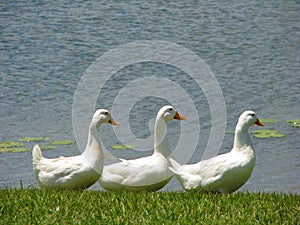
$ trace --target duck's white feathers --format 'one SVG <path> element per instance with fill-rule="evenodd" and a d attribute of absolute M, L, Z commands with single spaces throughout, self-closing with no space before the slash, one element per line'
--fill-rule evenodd
<path fill-rule="evenodd" d="M 38 157 L 34 158 L 33 162 L 35 169 L 35 173 L 38 178 L 39 185 L 43 188 L 54 189 L 84 189 L 90 186 L 97 181 L 100 176 L 96 171 L 91 169 L 89 165 L 83 160 L 81 155 L 70 157 L 61 157 L 53 159 L 50 159 L 42 157 Z M 36 144 L 33 150 L 33 155 L 41 156 L 41 152 L 39 147 Z"/>
<path fill-rule="evenodd" d="M 98 136 L 98 130 L 101 124 L 108 123 L 119 125 L 116 121 L 111 118 L 109 111 L 104 109 L 101 109 L 96 111 L 90 124 L 89 128 L 87 144 L 84 152 L 80 155 L 69 157 L 62 157 L 50 159 L 42 156 L 42 152 L 38 145 L 34 146 L 32 154 L 33 158 L 33 169 L 39 184 L 42 188 L 53 189 L 85 189 L 97 182 L 102 172 L 104 163 L 103 158 L 103 154 Z"/>
<path fill-rule="evenodd" d="M 40 147 L 36 144 L 33 149 L 32 156 L 33 154 L 33 165 L 36 165 L 37 161 L 38 162 L 43 158 L 42 153 Z"/>
<path fill-rule="evenodd" d="M 254 167 L 255 161 L 255 153 L 251 145 L 250 138 L 248 134 L 248 130 L 251 125 L 256 124 L 260 126 L 264 125 L 256 116 L 253 111 L 245 111 L 240 117 L 236 127 L 233 148 L 229 153 L 219 155 L 210 159 L 201 161 L 195 164 L 185 165 L 175 168 L 177 167 L 170 168 L 175 174 L 184 189 L 188 191 L 211 192 L 221 192 L 230 193 L 240 188 L 250 177 Z"/>
<path fill-rule="evenodd" d="M 174 173 L 168 169 L 170 165 L 167 159 L 162 156 L 160 157 L 156 154 L 150 156 L 137 159 L 129 160 L 121 159 L 122 162 L 110 165 L 105 167 L 101 178 L 100 183 L 105 189 L 110 190 L 143 190 L 154 191 L 159 189 L 163 186 L 170 180 Z"/>
<path fill-rule="evenodd" d="M 138 191 L 142 190 L 151 191 L 155 191 L 160 189 L 165 186 L 174 174 L 169 168 L 171 165 L 169 158 L 171 154 L 171 149 L 166 135 L 167 131 L 166 123 L 174 119 L 185 119 L 185 117 L 181 115 L 171 106 L 164 106 L 158 112 L 155 123 L 154 140 L 154 152 L 151 156 L 128 160 L 120 159 L 121 162 L 105 166 L 104 165 L 103 174 L 99 180 L 100 185 L 106 189 L 116 191 L 125 190 Z"/>
<path fill-rule="evenodd" d="M 255 162 L 255 156 L 252 150 L 251 146 L 247 146 L 248 150 L 246 150 L 251 154 L 248 156 L 241 153 L 235 152 L 231 152 L 219 155 L 213 158 L 206 160 L 201 161 L 198 163 L 190 165 L 184 165 L 177 169 L 172 171 L 177 174 L 177 179 L 183 184 L 185 190 L 193 190 L 201 192 L 232 192 L 236 190 L 242 186 L 249 178 L 253 170 Z"/>

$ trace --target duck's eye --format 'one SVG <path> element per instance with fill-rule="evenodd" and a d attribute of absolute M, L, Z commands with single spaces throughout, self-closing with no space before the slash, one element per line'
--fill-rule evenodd
<path fill-rule="evenodd" d="M 105 115 L 108 115 L 108 112 L 104 112 Z"/>
<path fill-rule="evenodd" d="M 253 113 L 249 115 L 253 116 L 251 117 L 254 117 L 256 115 Z"/>
<path fill-rule="evenodd" d="M 172 109 L 174 108 L 169 108 L 170 111 L 174 110 Z"/>

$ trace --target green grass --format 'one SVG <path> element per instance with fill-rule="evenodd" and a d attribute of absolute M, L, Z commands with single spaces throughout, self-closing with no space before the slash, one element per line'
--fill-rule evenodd
<path fill-rule="evenodd" d="M 196 193 L 174 192 L 139 193 L 127 192 L 118 192 L 118 193 L 98 191 L 58 191 L 32 190 L 4 189 L 0 191 L 0 224 L 140 224 L 249 224 L 299 224 L 300 204 L 300 195 L 272 193 L 254 193 L 214 194 L 201 195 Z"/>

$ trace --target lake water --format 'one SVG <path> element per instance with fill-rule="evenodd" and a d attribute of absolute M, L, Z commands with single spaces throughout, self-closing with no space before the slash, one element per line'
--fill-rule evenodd
<path fill-rule="evenodd" d="M 216 1 L 173 1 L 169 2 L 143 1 L 132 1 L 128 3 L 111 3 L 107 1 L 61 1 L 54 3 L 50 1 L 0 1 L 0 31 L 0 141 L 16 140 L 22 137 L 47 137 L 53 140 L 75 140 L 72 121 L 72 110 L 75 93 L 81 78 L 92 63 L 108 51 L 136 41 L 164 41 L 182 46 L 195 54 L 207 64 L 215 76 L 222 90 L 227 110 L 217 118 L 225 118 L 226 130 L 233 130 L 238 117 L 244 110 L 253 109 L 260 118 L 273 118 L 280 122 L 266 124 L 266 129 L 276 129 L 285 134 L 285 138 L 251 139 L 258 158 L 251 179 L 240 189 L 254 191 L 274 191 L 300 193 L 300 129 L 289 126 L 284 120 L 300 118 L 300 85 L 299 36 L 300 32 L 299 3 L 294 1 L 230 1 L 223 3 Z M 86 101 L 93 111 L 97 108 L 107 108 L 111 110 L 121 90 L 136 81 L 136 88 L 127 92 L 133 95 L 121 108 L 131 104 L 130 112 L 115 111 L 115 119 L 123 120 L 129 115 L 130 128 L 119 136 L 115 134 L 111 126 L 106 125 L 101 128 L 101 140 L 105 148 L 115 157 L 134 158 L 151 154 L 148 144 L 152 140 L 153 122 L 159 108 L 168 103 L 172 104 L 189 119 L 183 122 L 173 121 L 168 125 L 168 135 L 173 149 L 177 147 L 179 137 L 185 126 L 194 126 L 195 120 L 190 118 L 199 117 L 201 130 L 197 147 L 189 158 L 188 163 L 198 162 L 202 157 L 212 130 L 211 107 L 205 93 L 186 72 L 175 66 L 153 61 L 135 63 L 116 71 L 106 80 L 99 80 L 99 95 L 95 91 L 96 100 Z M 22 153 L 0 153 L 0 188 L 11 187 L 20 187 L 20 179 L 25 187 L 38 186 L 33 173 L 31 151 Z M 127 150 L 114 150 L 110 146 L 118 144 L 122 135 L 127 139 L 145 140 L 147 151 Z M 79 154 L 78 145 L 60 146 L 54 150 L 44 151 L 45 157 L 69 156 Z M 217 153 L 230 151 L 233 141 L 233 135 L 226 133 L 220 149 Z M 182 190 L 175 178 L 162 190 Z M 183 91 L 190 97 L 198 115 L 193 114 Z M 141 90 L 145 90 L 145 95 L 135 102 L 130 102 Z M 183 146 L 193 148 L 193 144 L 187 137 Z M 90 119 L 92 114 L 83 107 L 81 111 Z M 147 91 L 159 90 L 159 95 L 151 94 L 147 97 Z M 185 136 L 193 136 L 194 129 L 189 129 Z M 82 129 L 85 133 L 88 125 L 84 120 Z M 97 183 L 91 189 L 101 189 Z M 34 142 L 25 144 L 32 149 Z M 173 97 L 171 103 L 164 95 Z M 79 149 L 83 148 L 82 144 L 78 143 Z"/>

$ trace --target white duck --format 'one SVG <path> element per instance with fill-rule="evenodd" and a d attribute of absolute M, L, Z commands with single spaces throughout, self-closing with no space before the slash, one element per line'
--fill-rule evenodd
<path fill-rule="evenodd" d="M 117 163 L 106 166 L 104 166 L 103 173 L 99 180 L 100 185 L 107 190 L 116 191 L 124 190 L 137 191 L 155 191 L 160 189 L 167 184 L 174 174 L 168 169 L 171 165 L 169 158 L 171 155 L 171 149 L 167 137 L 167 127 L 166 123 L 174 119 L 181 120 L 185 120 L 185 117 L 177 112 L 174 107 L 169 105 L 161 108 L 158 113 L 155 121 L 154 140 L 154 152 L 151 156 L 130 160 L 119 159 L 122 161 Z"/>
<path fill-rule="evenodd" d="M 219 155 L 210 159 L 201 161 L 195 164 L 181 166 L 175 169 L 170 168 L 176 175 L 183 188 L 187 191 L 191 191 L 223 193 L 230 193 L 240 188 L 250 177 L 254 167 L 255 161 L 255 153 L 251 145 L 248 130 L 250 126 L 255 124 L 261 126 L 265 125 L 258 119 L 253 111 L 244 111 L 239 118 L 235 131 L 234 143 L 233 148 L 229 153 Z"/>
<path fill-rule="evenodd" d="M 105 109 L 99 109 L 94 114 L 89 127 L 88 138 L 86 147 L 83 154 L 71 157 L 61 157 L 52 159 L 44 158 L 39 146 L 35 145 L 32 152 L 33 158 L 33 168 L 40 187 L 50 189 L 85 189 L 97 182 L 102 172 L 104 163 L 103 160 L 103 154 L 98 136 L 98 131 L 101 125 L 107 123 L 118 125 L 120 124 L 112 118 L 109 111 Z"/>

